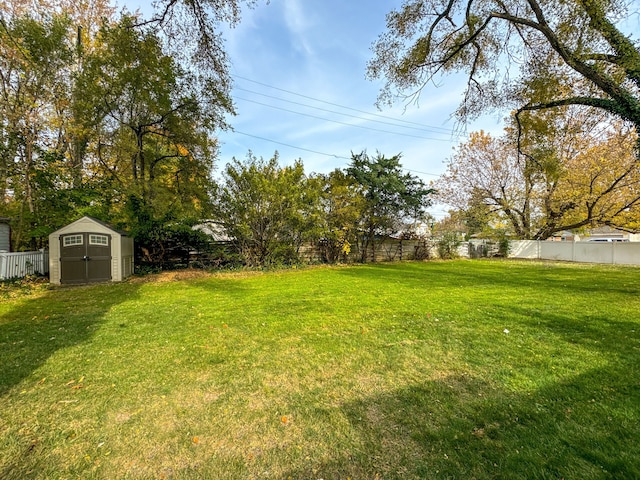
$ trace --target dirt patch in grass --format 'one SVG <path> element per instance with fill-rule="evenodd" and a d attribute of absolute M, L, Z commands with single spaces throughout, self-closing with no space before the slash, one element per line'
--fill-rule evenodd
<path fill-rule="evenodd" d="M 142 276 L 137 276 L 131 277 L 128 281 L 131 283 L 165 283 L 169 282 L 193 280 L 208 278 L 214 275 L 212 273 L 198 269 L 184 269 L 186 270 L 167 271 L 155 274 L 151 274 Z"/>

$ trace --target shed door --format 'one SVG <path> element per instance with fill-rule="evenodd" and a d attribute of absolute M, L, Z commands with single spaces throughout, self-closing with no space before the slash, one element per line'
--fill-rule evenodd
<path fill-rule="evenodd" d="M 60 235 L 60 252 L 61 284 L 98 282 L 111 280 L 111 236 L 106 234 L 86 233 Z"/>

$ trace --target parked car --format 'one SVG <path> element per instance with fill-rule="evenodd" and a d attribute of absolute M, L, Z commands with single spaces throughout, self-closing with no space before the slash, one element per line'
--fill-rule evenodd
<path fill-rule="evenodd" d="M 629 240 L 624 238 L 612 237 L 603 237 L 601 238 L 592 238 L 587 240 L 587 241 L 592 242 L 629 242 Z"/>

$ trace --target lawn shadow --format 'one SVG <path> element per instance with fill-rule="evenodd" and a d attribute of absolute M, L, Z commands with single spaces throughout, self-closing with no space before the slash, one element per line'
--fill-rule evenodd
<path fill-rule="evenodd" d="M 134 284 L 115 284 L 54 288 L 41 295 L 16 299 L 15 305 L 0 316 L 0 364 L 3 368 L 0 372 L 0 398 L 45 363 L 55 352 L 88 341 L 100 325 L 108 311 L 120 303 L 131 299 L 139 291 L 139 286 Z"/>
<path fill-rule="evenodd" d="M 353 277 L 357 280 L 366 279 L 380 281 L 390 284 L 398 283 L 415 288 L 419 287 L 436 289 L 500 287 L 511 289 L 544 288 L 548 291 L 558 291 L 577 292 L 588 295 L 594 292 L 625 295 L 637 295 L 640 291 L 640 280 L 628 274 L 638 272 L 637 268 L 620 266 L 609 271 L 596 264 L 572 264 L 542 263 L 533 265 L 529 262 L 517 260 L 459 260 L 461 261 L 426 262 L 374 263 L 338 270 L 339 274 Z M 591 268 L 597 269 L 598 274 L 595 278 Z"/>
<path fill-rule="evenodd" d="M 628 418 L 628 409 L 640 403 L 639 391 L 632 392 L 617 379 L 612 380 L 607 370 L 592 370 L 538 390 L 525 393 L 513 393 L 468 375 L 453 375 L 383 394 L 344 404 L 342 410 L 350 424 L 350 434 L 358 448 L 338 453 L 330 459 L 286 472 L 280 478 L 366 479 L 539 478 L 640 478 L 640 449 L 636 441 L 640 432 L 636 419 Z M 599 382 L 604 390 L 615 393 L 595 401 L 591 387 L 595 382 Z"/>
<path fill-rule="evenodd" d="M 600 353 L 610 359 L 619 369 L 622 376 L 627 374 L 621 369 L 626 363 L 626 368 L 640 369 L 640 358 L 637 354 L 640 350 L 640 314 L 638 318 L 620 319 L 614 319 L 601 312 L 577 311 L 569 313 L 542 311 L 534 307 L 529 308 L 522 306 L 513 305 L 508 307 L 494 306 L 496 317 L 513 318 L 521 318 L 520 323 L 529 328 L 548 333 L 561 338 L 568 344 L 575 345 Z"/>

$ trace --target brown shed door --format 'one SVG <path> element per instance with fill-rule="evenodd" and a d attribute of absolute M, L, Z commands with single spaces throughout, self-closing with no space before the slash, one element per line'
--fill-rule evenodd
<path fill-rule="evenodd" d="M 111 235 L 88 233 L 63 234 L 60 238 L 60 252 L 61 282 L 66 284 L 98 282 L 111 280 Z"/>

